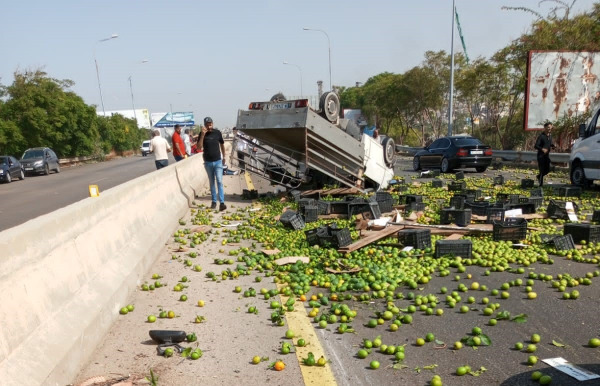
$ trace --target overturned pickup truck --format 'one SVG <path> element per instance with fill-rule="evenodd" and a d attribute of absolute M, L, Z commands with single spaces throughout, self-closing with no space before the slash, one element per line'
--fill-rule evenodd
<path fill-rule="evenodd" d="M 393 168 L 395 160 L 395 145 L 392 138 L 381 136 L 377 139 L 362 133 L 358 125 L 353 121 L 339 118 L 340 105 L 338 96 L 333 92 L 327 92 L 321 96 L 318 110 L 311 108 L 307 99 L 287 100 L 280 94 L 273 97 L 270 102 L 250 102 L 248 110 L 239 110 L 236 127 L 242 134 L 237 136 L 234 146 L 239 152 L 233 152 L 234 159 L 242 155 L 246 170 L 269 180 L 273 183 L 283 185 L 290 188 L 296 188 L 303 184 L 321 187 L 326 184 L 340 184 L 361 189 L 385 189 L 394 175 Z"/>

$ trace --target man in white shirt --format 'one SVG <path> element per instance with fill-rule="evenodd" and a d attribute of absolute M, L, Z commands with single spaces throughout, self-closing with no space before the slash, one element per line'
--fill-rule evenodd
<path fill-rule="evenodd" d="M 154 136 L 150 143 L 150 153 L 154 153 L 155 159 L 155 163 L 157 170 L 162 168 L 168 166 L 168 153 L 172 150 L 169 144 L 165 139 L 160 136 L 160 131 L 157 129 L 153 131 Z"/>
<path fill-rule="evenodd" d="M 182 137 L 185 147 L 185 151 L 188 157 L 192 155 L 191 150 L 191 141 L 189 133 L 190 131 L 189 129 L 185 129 L 184 134 Z"/>

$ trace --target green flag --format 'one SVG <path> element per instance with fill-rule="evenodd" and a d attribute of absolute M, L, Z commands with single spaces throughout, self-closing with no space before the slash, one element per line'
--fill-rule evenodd
<path fill-rule="evenodd" d="M 457 24 L 457 26 L 459 34 L 466 60 L 467 65 L 469 62 L 469 58 L 467 52 L 465 43 L 464 38 L 459 20 L 459 16 L 456 7 L 455 10 L 455 16 Z"/>

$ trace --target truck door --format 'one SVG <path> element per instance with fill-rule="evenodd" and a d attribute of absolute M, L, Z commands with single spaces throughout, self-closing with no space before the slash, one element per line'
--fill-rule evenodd
<path fill-rule="evenodd" d="M 599 118 L 600 114 L 600 110 L 598 110 L 590 122 L 587 129 L 586 134 L 587 138 L 583 139 L 579 147 L 579 151 L 583 157 L 583 165 L 585 174 L 588 179 L 599 180 L 600 178 L 600 122 Z"/>

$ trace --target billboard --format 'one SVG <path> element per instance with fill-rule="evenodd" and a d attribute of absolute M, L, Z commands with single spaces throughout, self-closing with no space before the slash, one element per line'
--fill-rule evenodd
<path fill-rule="evenodd" d="M 172 127 L 176 124 L 179 124 L 181 126 L 194 126 L 194 112 L 175 112 L 173 113 L 152 113 L 151 117 L 152 119 L 152 126 L 160 128 L 161 127 Z"/>
<path fill-rule="evenodd" d="M 150 115 L 148 109 L 130 109 L 127 110 L 106 111 L 106 116 L 111 116 L 117 114 L 119 114 L 128 119 L 137 119 L 138 127 L 147 129 L 151 129 Z M 97 111 L 97 116 L 103 116 L 103 111 Z"/>
<path fill-rule="evenodd" d="M 545 121 L 554 121 L 566 114 L 570 116 L 577 116 L 597 106 L 600 102 L 600 52 L 558 51 L 530 51 L 528 62 L 527 87 L 525 105 L 525 130 L 541 130 Z"/>

